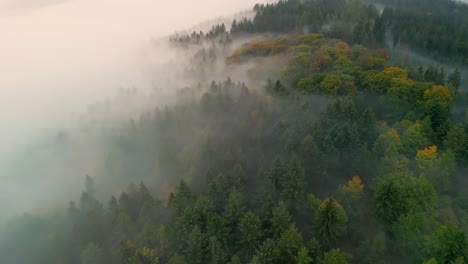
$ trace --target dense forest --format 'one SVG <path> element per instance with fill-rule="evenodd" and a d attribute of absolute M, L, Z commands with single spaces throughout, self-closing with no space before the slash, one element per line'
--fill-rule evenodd
<path fill-rule="evenodd" d="M 208 33 L 176 34 L 169 38 L 172 48 L 191 55 L 184 74 L 193 84 L 179 90 L 173 103 L 163 107 L 155 105 L 152 110 L 130 120 L 116 133 L 113 129 L 103 136 L 114 148 L 101 172 L 110 182 L 115 174 L 134 183 L 102 202 L 97 176 L 83 176 L 84 187 L 79 201 L 71 201 L 66 208 L 42 215 L 25 214 L 12 220 L 0 234 L 0 263 L 94 264 L 109 263 L 138 264 L 271 263 L 326 264 L 364 263 L 465 263 L 468 259 L 468 180 L 468 95 L 462 82 L 460 70 L 446 71 L 443 67 L 405 64 L 394 60 L 383 44 L 390 35 L 396 43 L 406 42 L 429 56 L 440 57 L 459 64 L 466 64 L 468 49 L 468 6 L 444 0 L 380 1 L 387 6 L 382 12 L 370 2 L 339 0 L 286 0 L 273 4 L 255 5 L 255 17 L 234 20 L 231 28 L 216 24 Z M 65 134 L 55 139 L 66 145 L 69 135 Z M 148 181 L 136 182 L 137 175 L 146 175 Z"/>
<path fill-rule="evenodd" d="M 382 1 L 395 7 L 385 9 L 381 17 L 381 22 L 392 35 L 394 43 L 400 45 L 406 43 L 416 49 L 431 55 L 439 59 L 447 58 L 467 65 L 468 41 L 468 30 L 466 27 L 468 20 L 466 14 L 468 11 L 468 5 L 459 3 L 452 1 L 409 1 L 410 5 L 403 5 L 401 1 Z"/>
<path fill-rule="evenodd" d="M 229 31 L 234 36 L 267 32 L 287 34 L 295 33 L 302 34 L 317 32 L 329 37 L 342 39 L 351 44 L 360 44 L 370 48 L 383 47 L 397 47 L 402 49 L 415 51 L 427 56 L 443 61 L 451 62 L 466 66 L 468 62 L 466 56 L 468 52 L 468 37 L 467 20 L 468 5 L 450 0 L 410 0 L 406 1 L 392 0 L 370 0 L 366 1 L 354 0 L 310 0 L 306 1 L 294 0 L 289 0 L 271 4 L 258 4 L 254 7 L 255 13 L 254 18 L 244 18 L 240 20 L 234 20 Z M 205 36 L 208 38 L 212 38 L 226 30 L 225 26 L 220 25 Z M 197 37 L 196 33 L 190 37 Z"/>
<path fill-rule="evenodd" d="M 357 43 L 372 47 L 379 45 L 388 45 L 389 39 L 391 44 L 415 50 L 442 60 L 447 60 L 467 65 L 468 41 L 467 16 L 468 6 L 451 0 L 413 0 L 403 1 L 395 0 L 367 1 L 368 5 L 362 1 L 334 0 L 320 0 L 308 1 L 291 0 L 287 1 L 280 1 L 276 4 L 259 5 L 255 6 L 256 14 L 253 19 L 245 19 L 233 22 L 231 33 L 248 32 L 252 33 L 268 31 L 282 33 L 298 32 L 298 33 L 321 32 L 328 36 L 339 38 L 351 43 Z M 384 5 L 384 9 L 380 12 L 374 4 Z"/>

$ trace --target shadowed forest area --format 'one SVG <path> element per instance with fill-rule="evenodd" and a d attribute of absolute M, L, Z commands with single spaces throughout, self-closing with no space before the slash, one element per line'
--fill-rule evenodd
<path fill-rule="evenodd" d="M 190 57 L 181 77 L 189 79 L 191 84 L 178 90 L 169 104 L 162 106 L 154 105 L 150 110 L 109 129 L 99 122 L 83 130 L 106 142 L 106 160 L 99 168 L 97 175 L 84 176 L 81 197 L 78 201 L 64 202 L 64 208 L 41 214 L 26 213 L 9 221 L 0 237 L 0 263 L 94 264 L 107 263 L 143 264 L 169 263 L 173 264 L 236 263 L 262 264 L 287 263 L 310 264 L 389 263 L 461 264 L 467 262 L 468 200 L 468 96 L 463 78 L 468 60 L 468 5 L 446 0 L 385 0 L 373 2 L 346 0 L 284 0 L 277 3 L 255 5 L 253 17 L 234 20 L 231 25 L 215 24 L 209 32 L 177 33 L 168 38 L 171 48 Z M 402 47 L 438 62 L 452 64 L 452 71 L 437 64 L 418 65 L 392 58 L 388 45 Z M 65 132 L 51 140 L 57 155 L 73 143 L 74 134 Z M 128 187 L 103 200 L 101 190 L 111 181 L 132 182 Z"/>

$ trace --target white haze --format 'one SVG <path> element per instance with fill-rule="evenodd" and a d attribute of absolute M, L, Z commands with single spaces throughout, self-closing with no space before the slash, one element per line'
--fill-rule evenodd
<path fill-rule="evenodd" d="M 3 147 L 0 153 L 4 155 L 17 145 L 5 144 L 22 140 L 25 136 L 54 122 L 75 111 L 85 103 L 111 94 L 115 88 L 147 85 L 147 81 L 141 76 L 142 67 L 145 67 L 145 55 L 141 52 L 151 37 L 157 37 L 169 34 L 175 30 L 188 27 L 210 17 L 229 14 L 238 10 L 250 8 L 255 1 L 251 0 L 232 1 L 228 2 L 209 0 L 198 1 L 102 0 L 97 1 L 87 0 L 8 0 L 0 5 L 0 33 L 1 37 L 0 54 L 0 107 L 0 119 L 3 125 L 0 143 Z"/>
<path fill-rule="evenodd" d="M 190 0 L 168 1 L 156 0 L 0 0 L 0 121 L 2 125 L 0 132 L 0 166 L 4 165 L 6 160 L 13 157 L 31 142 L 49 132 L 59 128 L 69 121 L 72 116 L 83 112 L 87 105 L 95 101 L 100 101 L 113 96 L 118 88 L 138 87 L 147 88 L 151 86 L 155 76 L 149 77 L 147 69 L 159 69 L 149 65 L 167 62 L 169 52 L 161 46 L 151 48 L 151 40 L 166 36 L 179 29 L 189 28 L 206 20 L 229 15 L 252 8 L 258 0 L 237 0 L 233 1 L 205 0 L 194 1 Z M 13 200 L 23 199 L 23 204 L 29 204 L 24 200 L 60 193 L 61 181 L 55 182 L 43 181 L 39 178 L 30 181 L 22 175 L 11 175 L 3 167 L 0 171 L 0 206 L 8 204 L 11 208 Z M 154 70 L 151 75 L 166 76 L 171 70 L 171 65 L 164 65 L 164 71 Z M 33 191 L 36 196 L 27 196 Z M 37 177 L 43 177 L 38 171 Z"/>

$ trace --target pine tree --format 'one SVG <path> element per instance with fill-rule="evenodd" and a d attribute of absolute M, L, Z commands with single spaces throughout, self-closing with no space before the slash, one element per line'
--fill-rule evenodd
<path fill-rule="evenodd" d="M 339 238 L 346 230 L 346 226 L 348 219 L 345 211 L 341 205 L 335 200 L 331 198 L 326 198 L 322 203 L 319 209 L 319 213 L 316 225 L 316 229 L 319 237 L 321 241 L 323 246 L 329 246 Z"/>

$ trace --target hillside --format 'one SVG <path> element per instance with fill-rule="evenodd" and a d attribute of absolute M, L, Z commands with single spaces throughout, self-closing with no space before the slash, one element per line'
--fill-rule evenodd
<path fill-rule="evenodd" d="M 462 74 L 466 66 L 468 6 L 441 0 L 433 0 L 422 9 L 415 10 L 423 1 L 380 1 L 389 6 L 380 12 L 375 5 L 359 1 L 333 0 L 286 0 L 273 4 L 255 5 L 255 17 L 232 21 L 232 26 L 214 25 L 209 32 L 177 33 L 167 39 L 172 50 L 186 59 L 178 77 L 191 84 L 178 90 L 166 105 L 154 105 L 151 110 L 124 121 L 122 126 L 107 126 L 103 120 L 92 122 L 79 132 L 102 145 L 101 153 L 107 153 L 106 161 L 96 165 L 98 174 L 83 177 L 84 185 L 79 201 L 71 201 L 66 208 L 39 215 L 28 213 L 9 222 L 0 238 L 0 263 L 87 263 L 170 264 L 239 263 L 296 263 L 301 264 L 390 263 L 463 263 L 467 262 L 468 202 L 468 109 L 468 96 Z M 387 42 L 390 37 L 393 45 L 411 45 L 408 49 L 428 58 L 450 63 L 454 69 L 447 70 L 439 65 L 421 65 L 394 59 Z M 67 131 L 52 139 L 51 154 L 57 155 L 76 146 L 78 134 Z M 106 183 L 134 182 L 103 201 Z M 427 20 L 427 10 L 442 17 Z M 130 90 L 126 95 L 130 103 L 133 95 Z M 429 35 L 440 39 L 431 42 Z"/>

